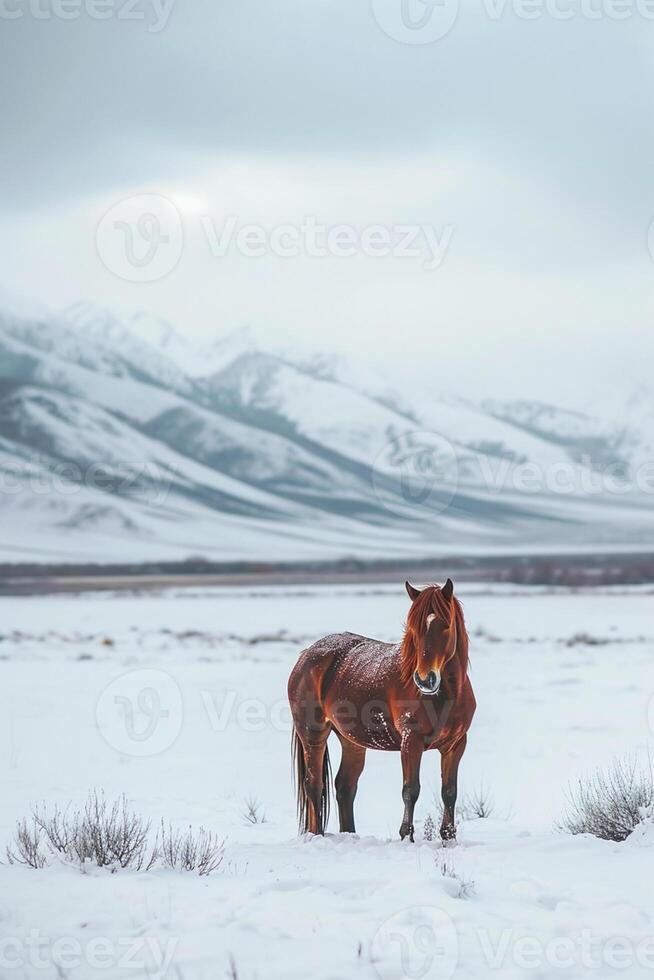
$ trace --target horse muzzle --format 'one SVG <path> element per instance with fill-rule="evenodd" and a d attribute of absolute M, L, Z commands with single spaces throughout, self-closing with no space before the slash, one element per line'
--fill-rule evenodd
<path fill-rule="evenodd" d="M 425 678 L 422 678 L 416 669 L 413 676 L 414 682 L 420 693 L 424 695 L 433 696 L 437 694 L 441 685 L 441 677 L 440 673 L 433 670 L 429 672 Z"/>

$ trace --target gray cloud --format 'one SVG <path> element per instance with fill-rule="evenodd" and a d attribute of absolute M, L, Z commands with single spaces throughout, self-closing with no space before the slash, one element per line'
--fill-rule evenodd
<path fill-rule="evenodd" d="M 520 367 L 541 350 L 531 335 L 547 321 L 577 349 L 576 368 L 583 364 L 589 334 L 599 338 L 597 358 L 611 358 L 601 338 L 612 325 L 620 331 L 623 359 L 636 350 L 647 318 L 644 307 L 654 269 L 646 248 L 647 227 L 654 214 L 654 136 L 651 119 L 654 23 L 635 12 L 629 18 L 589 20 L 579 13 L 581 0 L 558 0 L 578 12 L 569 20 L 521 20 L 510 5 L 497 21 L 486 13 L 490 0 L 465 0 L 450 34 L 431 45 L 402 45 L 382 31 L 367 0 L 273 0 L 178 0 L 159 32 L 152 0 L 139 0 L 146 20 L 38 19 L 28 12 L 30 0 L 1 0 L 24 15 L 0 22 L 0 199 L 6 216 L 5 269 L 14 261 L 17 228 L 25 228 L 24 263 L 53 301 L 84 294 L 152 308 L 184 328 L 207 333 L 211 324 L 266 320 L 271 330 L 298 332 L 312 302 L 319 308 L 313 329 L 350 349 L 353 330 L 369 340 L 371 329 L 405 309 L 418 335 L 449 328 L 491 357 L 499 354 L 487 325 Z M 417 278 L 402 265 L 323 269 L 234 263 L 221 278 L 204 253 L 186 261 L 161 288 L 128 292 L 87 258 L 95 212 L 88 228 L 79 224 L 79 212 L 130 188 L 155 190 L 171 182 L 191 190 L 213 170 L 222 174 L 231 162 L 242 171 L 242 187 L 216 188 L 215 199 L 224 213 L 238 206 L 244 220 L 263 220 L 272 211 L 261 203 L 262 187 L 282 200 L 296 173 L 306 180 L 306 207 L 336 221 L 358 220 L 356 194 L 365 197 L 367 172 L 376 189 L 368 204 L 368 218 L 449 222 L 456 228 L 451 258 L 434 279 Z M 28 229 L 57 227 L 58 266 L 32 253 Z M 189 308 L 189 291 L 204 298 Z"/>
<path fill-rule="evenodd" d="M 1 24 L 0 101 L 4 123 L 2 183 L 11 202 L 114 180 L 139 180 L 188 166 L 188 156 L 229 152 L 267 153 L 378 154 L 456 150 L 506 159 L 506 164 L 551 182 L 589 202 L 601 196 L 608 210 L 654 200 L 649 177 L 654 135 L 645 123 L 650 110 L 653 22 L 630 21 L 522 21 L 509 10 L 497 22 L 487 18 L 482 0 L 467 0 L 451 33 L 438 42 L 422 46 L 405 45 L 388 38 L 376 24 L 369 3 L 340 0 L 313 3 L 205 0 L 175 4 L 164 29 L 150 34 L 151 0 L 140 0 L 148 21 L 94 20 L 84 13 L 74 21 L 38 20 L 28 14 Z"/>

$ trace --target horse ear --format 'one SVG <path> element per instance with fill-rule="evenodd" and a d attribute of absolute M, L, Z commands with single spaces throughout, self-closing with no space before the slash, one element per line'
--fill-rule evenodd
<path fill-rule="evenodd" d="M 452 580 L 449 577 L 446 582 L 441 591 L 441 593 L 445 599 L 449 602 L 453 595 L 454 588 Z"/>
<path fill-rule="evenodd" d="M 405 581 L 405 587 L 408 595 L 411 600 L 415 601 L 420 594 L 420 590 L 415 588 L 407 581 Z"/>

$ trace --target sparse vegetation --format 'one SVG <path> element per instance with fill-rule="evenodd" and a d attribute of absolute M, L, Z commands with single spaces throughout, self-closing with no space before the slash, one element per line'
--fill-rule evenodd
<path fill-rule="evenodd" d="M 478 819 L 485 819 L 491 817 L 495 810 L 495 804 L 493 798 L 482 784 L 473 791 L 462 794 L 457 801 L 456 810 L 456 817 L 460 820 L 466 821 Z M 440 796 L 434 794 L 434 805 L 439 823 L 443 815 L 443 805 Z M 435 839 L 435 821 L 430 812 L 425 821 L 425 832 L 427 828 L 427 820 L 431 821 L 432 837 L 429 838 L 424 834 L 426 840 Z"/>
<path fill-rule="evenodd" d="M 492 816 L 495 809 L 495 805 L 493 799 L 483 784 L 470 793 L 464 794 L 458 806 L 460 817 L 465 820 L 480 819 L 486 819 Z"/>
<path fill-rule="evenodd" d="M 579 780 L 577 784 L 569 790 L 566 810 L 558 825 L 559 829 L 574 835 L 586 833 L 605 840 L 624 841 L 644 819 L 654 804 L 654 784 L 651 767 L 643 767 L 634 759 L 622 760 L 616 759 L 607 770 L 598 770 L 590 776 Z"/>
<path fill-rule="evenodd" d="M 567 647 L 584 646 L 598 646 L 607 645 L 615 641 L 615 639 L 603 638 L 597 637 L 592 635 L 587 632 L 577 632 L 564 641 Z"/>
<path fill-rule="evenodd" d="M 15 846 L 7 848 L 7 857 L 10 862 L 26 863 L 33 867 L 45 867 L 50 855 L 59 855 L 64 861 L 84 866 L 87 862 L 101 867 L 142 869 L 151 867 L 156 857 L 156 848 L 148 848 L 149 823 L 131 811 L 124 796 L 110 806 L 103 795 L 94 790 L 89 796 L 83 810 L 60 809 L 56 804 L 51 814 L 43 806 L 35 808 L 30 822 L 25 819 L 18 825 Z M 25 845 L 29 839 L 29 849 Z"/>
<path fill-rule="evenodd" d="M 50 813 L 44 805 L 35 808 L 31 816 L 18 822 L 14 840 L 5 850 L 9 864 L 21 864 L 37 869 L 45 867 L 54 858 L 85 869 L 89 864 L 114 871 L 119 869 L 148 870 L 157 865 L 207 875 L 221 867 L 224 847 L 213 834 L 201 828 L 196 834 L 190 826 L 186 833 L 173 830 L 170 825 L 166 828 L 162 819 L 160 831 L 152 841 L 150 830 L 151 824 L 131 809 L 125 796 L 109 805 L 103 793 L 92 791 L 82 809 L 61 808 L 56 804 Z"/>
<path fill-rule="evenodd" d="M 242 816 L 245 822 L 253 825 L 266 823 L 266 816 L 261 803 L 256 797 L 246 797 L 244 801 L 244 808 L 242 811 Z"/>
<path fill-rule="evenodd" d="M 159 856 L 165 866 L 180 871 L 194 872 L 202 876 L 210 874 L 222 865 L 224 854 L 223 844 L 215 835 L 201 827 L 197 833 L 190 826 L 185 833 L 173 829 L 169 824 L 167 829 L 162 819 L 159 841 Z"/>
<path fill-rule="evenodd" d="M 435 823 L 431 813 L 428 813 L 423 825 L 423 840 L 430 842 L 435 841 L 437 833 Z"/>
<path fill-rule="evenodd" d="M 41 833 L 35 822 L 29 823 L 25 818 L 17 823 L 14 845 L 6 849 L 7 858 L 10 864 L 22 864 L 37 869 L 45 866 L 47 860 L 41 849 Z"/>
<path fill-rule="evenodd" d="M 474 894 L 475 886 L 473 881 L 465 879 L 455 870 L 453 858 L 450 854 L 444 854 L 436 861 L 441 875 L 445 878 L 449 879 L 453 886 L 453 897 L 465 899 L 469 898 Z"/>
<path fill-rule="evenodd" d="M 471 792 L 462 794 L 457 802 L 456 811 L 456 818 L 466 821 L 489 818 L 494 813 L 495 807 L 494 801 L 488 791 L 482 785 Z M 440 796 L 434 794 L 434 805 L 436 813 L 436 818 L 430 811 L 426 816 L 423 827 L 423 840 L 429 842 L 440 839 L 437 824 L 441 823 L 443 815 L 443 805 Z"/>

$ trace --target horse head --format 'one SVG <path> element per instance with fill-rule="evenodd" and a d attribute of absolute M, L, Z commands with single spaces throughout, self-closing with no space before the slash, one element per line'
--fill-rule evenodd
<path fill-rule="evenodd" d="M 414 682 L 420 693 L 429 696 L 435 696 L 440 690 L 443 673 L 448 664 L 456 656 L 458 643 L 457 614 L 458 603 L 454 598 L 453 582 L 449 578 L 443 587 L 431 586 L 419 591 L 406 581 L 405 586 L 412 603 L 407 619 L 404 654 Z"/>

